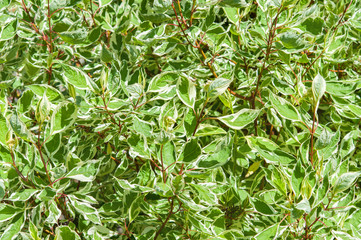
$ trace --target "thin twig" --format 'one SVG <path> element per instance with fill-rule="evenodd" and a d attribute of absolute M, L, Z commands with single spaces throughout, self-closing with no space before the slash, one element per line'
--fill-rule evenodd
<path fill-rule="evenodd" d="M 172 214 L 173 214 L 174 203 L 174 199 L 172 196 L 170 205 L 170 209 L 169 211 L 166 219 L 162 224 L 158 231 L 157 231 L 155 235 L 154 240 L 157 240 L 158 237 L 165 226 L 169 220 Z"/>

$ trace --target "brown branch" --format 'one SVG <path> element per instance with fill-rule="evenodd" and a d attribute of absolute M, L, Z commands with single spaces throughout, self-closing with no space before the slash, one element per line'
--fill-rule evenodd
<path fill-rule="evenodd" d="M 178 0 L 177 1 L 179 10 L 181 18 L 183 23 L 186 27 L 186 28 L 190 28 L 189 27 L 186 22 L 181 9 L 180 1 Z"/>
<path fill-rule="evenodd" d="M 351 0 L 347 7 L 344 10 L 336 26 L 334 27 L 332 35 L 334 35 L 336 32 L 341 23 L 341 22 L 345 15 L 351 5 L 353 0 Z M 304 74 L 303 74 L 301 79 L 303 79 L 303 78 L 310 69 L 314 64 L 322 55 L 324 53 L 325 49 L 322 50 L 322 51 L 316 59 L 309 65 Z"/>
<path fill-rule="evenodd" d="M 15 157 L 13 152 L 11 148 L 10 150 L 10 154 L 12 159 L 12 164 L 11 164 L 15 169 L 15 170 L 21 179 L 25 182 L 30 183 L 33 188 L 35 188 L 35 186 L 29 179 L 25 178 L 23 174 L 20 171 L 16 165 L 15 161 Z"/>
<path fill-rule="evenodd" d="M 92 9 L 93 2 L 94 1 L 90 0 L 90 7 L 92 20 L 92 24 L 95 28 L 96 26 L 96 25 L 94 17 L 95 13 L 93 13 L 93 7 Z"/>
<path fill-rule="evenodd" d="M 190 16 L 190 20 L 189 27 L 191 27 L 193 22 L 193 15 L 196 10 L 196 0 L 193 0 L 193 2 Z"/>
<path fill-rule="evenodd" d="M 255 99 L 256 97 L 259 93 L 259 88 L 262 77 L 263 76 L 263 72 L 266 68 L 266 62 L 267 62 L 270 55 L 272 46 L 273 40 L 275 36 L 276 26 L 278 19 L 282 9 L 282 5 L 281 7 L 279 7 L 276 15 L 275 18 L 272 23 L 270 30 L 269 28 L 269 33 L 267 41 L 267 47 L 264 60 L 262 64 L 262 65 L 261 69 L 257 78 L 257 82 L 255 90 L 252 94 L 251 99 L 251 108 L 254 109 L 255 109 Z M 257 117 L 254 121 L 255 135 L 259 135 L 257 133 Z"/>
<path fill-rule="evenodd" d="M 195 128 L 193 132 L 192 136 L 195 136 L 195 134 L 199 125 L 202 121 L 201 121 L 203 117 L 203 113 L 207 104 L 207 99 L 204 103 L 204 104 L 199 115 L 197 119 Z"/>
<path fill-rule="evenodd" d="M 155 235 L 154 240 L 158 240 L 157 239 L 161 232 L 162 231 L 169 220 L 172 214 L 173 214 L 174 203 L 174 199 L 172 196 L 170 205 L 170 209 L 169 211 L 166 219 L 162 224 L 158 231 L 157 231 Z"/>
<path fill-rule="evenodd" d="M 27 14 L 29 18 L 32 22 L 34 22 L 34 18 L 31 18 L 29 10 L 26 6 L 24 0 L 22 0 L 21 4 L 23 8 Z"/>
<path fill-rule="evenodd" d="M 172 0 L 172 8 L 175 14 L 177 22 L 178 22 L 178 26 L 179 26 L 183 34 L 187 41 L 192 47 L 196 48 L 190 41 L 184 30 L 180 21 L 178 17 L 178 15 L 173 2 Z"/>
<path fill-rule="evenodd" d="M 35 144 L 36 148 L 38 149 L 41 160 L 44 166 L 45 171 L 49 182 L 50 184 L 50 186 L 52 186 L 52 182 L 47 168 L 47 163 L 45 161 L 44 157 L 42 153 L 41 145 Z"/>
<path fill-rule="evenodd" d="M 163 153 L 163 146 L 164 146 L 162 143 L 160 150 L 161 166 L 162 170 L 161 170 L 163 178 L 163 182 L 166 183 L 166 169 L 164 168 Z"/>

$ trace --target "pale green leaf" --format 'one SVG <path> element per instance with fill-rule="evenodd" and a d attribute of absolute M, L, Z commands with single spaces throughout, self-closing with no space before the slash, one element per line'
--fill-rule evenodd
<path fill-rule="evenodd" d="M 6 144 L 7 136 L 8 130 L 9 132 L 6 119 L 2 114 L 1 112 L 0 114 L 0 132 L 3 134 L 0 134 L 0 143 L 4 144 L 5 146 Z"/>
<path fill-rule="evenodd" d="M 208 98 L 215 98 L 224 93 L 227 89 L 232 81 L 233 80 L 222 78 L 216 78 L 216 79 L 212 81 L 208 88 Z"/>
<path fill-rule="evenodd" d="M 8 199 L 8 200 L 13 201 L 26 201 L 30 198 L 39 191 L 35 189 L 25 189 L 25 190 L 18 192 L 16 192 L 12 193 Z"/>
<path fill-rule="evenodd" d="M 322 76 L 318 73 L 314 79 L 312 83 L 312 91 L 314 99 L 315 109 L 317 109 L 320 101 L 326 90 L 326 82 Z"/>
<path fill-rule="evenodd" d="M 141 195 L 135 199 L 130 206 L 128 213 L 129 217 L 129 222 L 133 222 L 139 214 L 141 211 L 140 206 L 143 201 L 144 196 Z"/>
<path fill-rule="evenodd" d="M 295 207 L 296 209 L 304 211 L 306 214 L 310 213 L 311 209 L 311 207 L 309 201 L 307 199 L 303 199 L 303 200 L 296 204 Z"/>
<path fill-rule="evenodd" d="M 190 81 L 187 77 L 183 76 L 181 76 L 178 81 L 177 83 L 177 87 L 176 91 L 179 98 L 185 105 L 191 108 L 194 108 L 194 106 L 196 98 L 196 88 L 194 83 Z"/>
<path fill-rule="evenodd" d="M 218 118 L 221 122 L 225 124 L 229 127 L 233 129 L 239 130 L 243 128 L 254 121 L 256 119 L 260 112 L 260 110 L 252 109 L 243 109 L 238 112 L 237 113 L 225 116 L 219 117 Z"/>
<path fill-rule="evenodd" d="M 89 204 L 88 203 L 79 201 L 74 198 L 70 198 L 72 204 L 78 213 L 80 213 L 84 218 L 85 219 L 90 221 L 95 224 L 101 224 L 101 222 L 97 209 L 93 207 Z"/>
<path fill-rule="evenodd" d="M 20 213 L 14 217 L 6 226 L 5 230 L 1 236 L 0 239 L 3 240 L 11 240 L 16 239 L 17 236 L 20 232 L 24 224 L 24 217 L 25 219 L 24 213 Z"/>
<path fill-rule="evenodd" d="M 96 86 L 89 77 L 88 75 L 81 70 L 72 66 L 66 65 L 62 65 L 64 71 L 63 72 L 64 79 L 75 87 L 79 89 L 86 90 L 90 90 L 94 91 L 98 89 L 97 88 Z"/>
<path fill-rule="evenodd" d="M 12 129 L 15 133 L 18 136 L 26 141 L 31 142 L 32 136 L 32 134 L 28 129 L 24 122 L 20 120 L 20 119 L 16 113 L 14 115 L 13 113 L 10 119 L 10 124 L 12 128 Z"/>
<path fill-rule="evenodd" d="M 58 227 L 57 227 L 55 232 L 55 236 L 54 240 L 79 240 L 81 239 L 77 233 L 68 226 L 60 226 Z"/>
<path fill-rule="evenodd" d="M 75 103 L 67 102 L 66 103 L 62 103 L 59 105 L 57 107 L 54 111 L 51 118 L 51 132 L 54 134 L 64 131 L 68 128 L 72 126 L 76 120 L 77 116 L 77 109 L 76 105 L 73 104 Z"/>
<path fill-rule="evenodd" d="M 3 203 L 1 207 L 0 205 L 0 222 L 8 221 L 20 212 L 23 210 L 21 209 L 10 205 L 4 204 Z"/>
<path fill-rule="evenodd" d="M 342 174 L 338 179 L 333 190 L 334 194 L 336 194 L 342 192 L 350 188 L 359 177 L 361 174 L 360 172 L 349 172 Z"/>
<path fill-rule="evenodd" d="M 95 160 L 91 160 L 93 161 L 88 161 L 81 166 L 77 167 L 76 167 L 69 172 L 65 177 L 68 178 L 75 179 L 79 181 L 86 182 L 90 182 L 94 180 L 98 171 L 99 167 L 99 161 Z"/>
<path fill-rule="evenodd" d="M 272 107 L 283 117 L 287 119 L 295 121 L 299 121 L 300 119 L 299 114 L 297 110 L 293 105 L 283 98 L 279 97 L 272 93 L 270 94 L 270 98 L 272 105 Z"/>
<path fill-rule="evenodd" d="M 41 240 L 41 237 L 40 239 L 38 229 L 31 220 L 30 222 L 29 220 L 29 231 L 31 235 L 32 239 L 33 240 Z"/>

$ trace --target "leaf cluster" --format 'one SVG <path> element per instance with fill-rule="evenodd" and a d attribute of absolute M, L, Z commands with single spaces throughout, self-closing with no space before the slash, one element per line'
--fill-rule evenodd
<path fill-rule="evenodd" d="M 360 179 L 361 169 L 360 121 L 361 117 L 361 1 L 301 0 L 127 0 L 0 0 L 0 239 L 210 239 L 361 239 Z"/>

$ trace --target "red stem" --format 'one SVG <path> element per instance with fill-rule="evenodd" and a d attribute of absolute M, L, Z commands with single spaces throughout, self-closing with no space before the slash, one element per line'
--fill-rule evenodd
<path fill-rule="evenodd" d="M 256 97 L 259 93 L 259 88 L 261 79 L 263 75 L 263 72 L 266 68 L 266 62 L 267 62 L 270 55 L 271 50 L 274 37 L 275 37 L 275 33 L 276 29 L 275 29 L 278 19 L 280 12 L 281 14 L 282 5 L 278 10 L 275 18 L 272 23 L 271 27 L 269 31 L 269 34 L 267 42 L 267 47 L 264 60 L 262 64 L 262 66 L 257 79 L 257 82 L 255 90 L 252 94 L 251 101 L 251 108 L 254 109 L 255 109 L 255 99 Z M 254 121 L 255 134 L 256 136 L 258 135 L 257 126 L 257 117 Z"/>
<path fill-rule="evenodd" d="M 168 215 L 166 219 L 163 223 L 159 229 L 156 233 L 155 238 L 154 236 L 154 240 L 156 240 L 165 226 L 169 220 L 172 214 L 173 214 L 174 202 L 174 198 L 171 198 L 170 209 Z"/>

